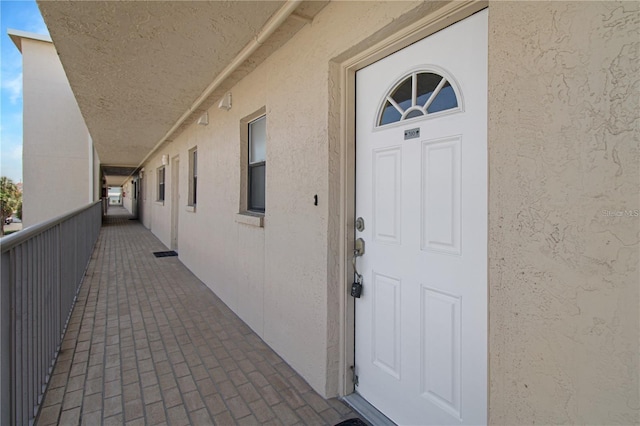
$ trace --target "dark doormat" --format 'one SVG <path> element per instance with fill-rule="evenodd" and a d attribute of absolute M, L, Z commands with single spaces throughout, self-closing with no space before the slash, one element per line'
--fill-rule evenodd
<path fill-rule="evenodd" d="M 178 253 L 174 251 L 162 251 L 158 252 L 153 252 L 153 255 L 156 257 L 163 257 L 178 256 Z"/>
<path fill-rule="evenodd" d="M 352 418 L 354 419 L 349 419 L 341 422 L 335 425 L 336 426 L 369 426 L 365 422 L 358 418 Z"/>

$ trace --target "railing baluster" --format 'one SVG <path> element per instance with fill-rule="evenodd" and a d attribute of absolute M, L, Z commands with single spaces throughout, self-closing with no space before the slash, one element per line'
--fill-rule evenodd
<path fill-rule="evenodd" d="M 29 379 L 30 385 L 30 390 L 28 412 L 29 417 L 35 414 L 34 410 L 37 405 L 37 401 L 39 392 L 37 362 L 38 358 L 37 354 L 37 329 L 38 319 L 37 304 L 39 296 L 39 288 L 43 280 L 43 262 L 39 261 L 36 270 L 36 280 L 30 284 L 31 288 L 31 297 L 29 301 L 30 309 L 29 317 L 30 321 L 30 334 L 29 339 L 31 352 L 29 361 L 31 366 L 30 371 L 31 375 Z M 42 242 L 45 232 L 37 238 L 35 247 L 37 256 L 44 260 Z"/>
<path fill-rule="evenodd" d="M 29 241 L 27 255 L 23 258 L 23 262 L 27 269 L 27 280 L 23 281 L 23 297 L 22 302 L 23 308 L 22 315 L 23 335 L 22 333 L 23 356 L 23 365 L 22 378 L 23 386 L 21 412 L 22 422 L 28 421 L 27 413 L 29 412 L 30 401 L 29 396 L 32 391 L 30 379 L 32 372 L 32 366 L 30 362 L 31 355 L 30 334 L 31 336 L 30 305 L 30 299 L 32 295 L 31 287 L 34 281 L 37 280 L 37 268 L 31 267 L 27 259 L 35 259 L 37 237 Z"/>
<path fill-rule="evenodd" d="M 20 264 L 21 274 L 16 283 L 19 284 L 16 293 L 16 339 L 14 351 L 14 372 L 16 387 L 15 395 L 16 403 L 16 412 L 15 416 L 16 422 L 22 422 L 23 393 L 24 383 L 22 372 L 24 371 L 23 364 L 22 349 L 24 344 L 23 339 L 24 324 L 23 321 L 24 317 L 23 315 L 24 305 L 23 301 L 25 297 L 25 287 L 24 282 L 26 281 L 22 275 L 24 272 L 22 259 L 23 249 L 29 248 L 29 242 L 26 242 L 24 248 L 20 248 Z"/>
<path fill-rule="evenodd" d="M 60 251 L 61 243 L 61 226 L 57 225 L 55 228 L 57 233 L 57 237 L 55 243 L 55 252 L 57 272 L 56 277 L 55 297 L 52 300 L 54 309 L 53 313 L 52 322 L 54 325 L 54 331 L 53 336 L 55 340 L 54 346 L 56 354 L 59 352 L 60 346 L 59 336 L 61 336 L 60 314 L 61 300 L 61 291 L 62 271 L 61 260 L 62 256 Z"/>
<path fill-rule="evenodd" d="M 35 272 L 35 279 L 28 284 L 29 288 L 28 307 L 29 338 L 28 337 L 29 355 L 28 359 L 29 365 L 29 390 L 25 415 L 31 417 L 33 407 L 37 406 L 37 395 L 38 393 L 36 363 L 37 356 L 36 351 L 37 349 L 35 344 L 37 329 L 36 325 L 37 321 L 36 303 L 38 295 L 38 287 L 42 279 L 42 261 L 36 263 Z M 34 240 L 34 252 L 37 257 L 41 259 L 42 244 L 42 233 Z"/>
<path fill-rule="evenodd" d="M 36 361 L 37 372 L 35 377 L 40 378 L 45 377 L 46 381 L 46 374 L 44 366 L 44 362 L 46 353 L 44 343 L 44 319 L 46 315 L 46 306 L 44 302 L 47 288 L 49 284 L 49 256 L 45 256 L 43 263 L 43 279 L 38 291 L 38 302 L 36 307 L 38 314 L 36 339 L 38 357 Z M 37 389 L 36 403 L 34 410 L 41 404 L 43 395 L 43 387 L 41 381 L 37 379 L 36 383 Z M 42 249 L 44 253 L 48 253 L 48 244 L 50 233 L 50 229 L 43 234 Z"/>
<path fill-rule="evenodd" d="M 43 361 L 45 353 L 42 343 L 43 335 L 43 318 L 44 314 L 43 309 L 43 294 L 48 282 L 48 256 L 45 255 L 48 251 L 47 241 L 50 232 L 48 229 L 42 236 L 41 247 L 41 251 L 44 255 L 41 270 L 42 276 L 37 291 L 37 300 L 35 306 L 37 316 L 36 327 L 36 332 L 34 338 L 37 356 L 35 360 L 36 376 L 35 384 L 36 388 L 35 403 L 33 407 L 33 415 L 35 416 L 37 408 L 40 405 L 43 391 L 40 378 L 45 377 L 43 366 Z"/>

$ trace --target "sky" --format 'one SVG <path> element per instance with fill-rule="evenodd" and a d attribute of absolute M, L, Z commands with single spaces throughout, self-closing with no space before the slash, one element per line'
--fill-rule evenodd
<path fill-rule="evenodd" d="M 31 0 L 8 1 L 0 0 L 0 18 L 1 26 L 0 35 L 1 43 L 0 47 L 1 51 L 0 66 L 1 70 L 0 79 L 1 96 L 0 101 L 0 175 L 9 177 L 16 183 L 22 181 L 22 57 L 19 51 L 7 34 L 7 28 L 41 34 L 49 35 L 48 31 L 35 1 Z"/>

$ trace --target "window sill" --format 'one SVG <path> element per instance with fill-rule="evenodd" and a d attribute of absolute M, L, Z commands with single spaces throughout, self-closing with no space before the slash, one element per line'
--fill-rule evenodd
<path fill-rule="evenodd" d="M 164 201 L 156 200 L 155 203 L 157 205 L 165 206 L 164 205 Z"/>
<path fill-rule="evenodd" d="M 194 205 L 187 205 L 185 209 L 188 212 L 196 212 L 196 206 Z"/>
<path fill-rule="evenodd" d="M 237 213 L 236 218 L 236 222 L 239 223 L 262 228 L 264 227 L 264 214 L 246 211 L 244 212 Z"/>

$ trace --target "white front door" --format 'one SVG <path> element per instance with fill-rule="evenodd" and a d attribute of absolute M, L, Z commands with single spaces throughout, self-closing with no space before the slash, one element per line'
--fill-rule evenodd
<path fill-rule="evenodd" d="M 487 24 L 488 13 L 486 9 L 356 72 L 356 215 L 364 220 L 364 229 L 355 233 L 365 241 L 365 254 L 356 262 L 363 277 L 362 297 L 356 300 L 356 356 L 357 392 L 394 422 L 409 425 L 436 424 L 485 424 L 487 419 Z"/>

